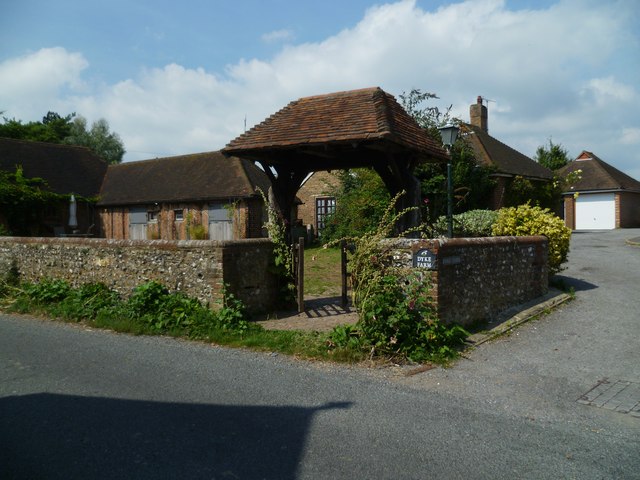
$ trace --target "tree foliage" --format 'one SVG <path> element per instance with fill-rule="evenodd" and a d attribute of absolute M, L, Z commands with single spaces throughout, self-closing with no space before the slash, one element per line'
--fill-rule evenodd
<path fill-rule="evenodd" d="M 96 120 L 88 130 L 86 119 L 73 113 L 63 117 L 55 112 L 49 111 L 41 121 L 24 123 L 20 120 L 3 118 L 3 122 L 0 126 L 0 137 L 10 138 L 31 141 L 84 146 L 89 148 L 108 163 L 120 163 L 125 153 L 124 145 L 118 134 L 114 132 L 110 132 L 108 123 L 105 119 Z"/>
<path fill-rule="evenodd" d="M 563 148 L 561 144 L 554 144 L 550 138 L 548 147 L 544 146 L 538 146 L 534 159 L 540 164 L 553 171 L 560 169 L 569 163 L 568 151 Z"/>
<path fill-rule="evenodd" d="M 42 216 L 46 206 L 65 200 L 68 196 L 60 195 L 46 190 L 46 183 L 43 179 L 37 178 L 28 179 L 24 177 L 21 167 L 17 167 L 15 174 L 0 170 L 0 210 L 7 224 L 4 228 L 6 234 L 10 232 L 14 235 L 32 235 L 31 229 L 36 225 L 40 225 Z"/>
<path fill-rule="evenodd" d="M 451 150 L 452 168 L 452 181 L 454 194 L 453 211 L 457 213 L 486 207 L 487 202 L 495 182 L 490 176 L 495 169 L 479 165 L 472 150 L 460 137 Z M 442 163 L 420 164 L 415 171 L 415 175 L 421 183 L 421 187 L 423 200 L 422 215 L 424 221 L 431 223 L 447 212 L 447 165 Z M 441 143 L 439 128 L 448 124 L 459 124 L 461 121 L 451 116 L 451 105 L 443 111 L 436 106 L 424 105 L 424 102 L 439 98 L 434 93 L 423 92 L 419 89 L 414 89 L 407 93 L 403 93 L 399 96 L 401 105 L 436 142 Z"/>
<path fill-rule="evenodd" d="M 64 143 L 88 147 L 95 153 L 110 164 L 120 163 L 124 155 L 125 151 L 123 143 L 118 134 L 114 132 L 110 132 L 108 122 L 104 119 L 100 119 L 94 122 L 89 130 L 87 127 L 87 121 L 83 116 L 77 116 L 71 124 L 71 131 L 69 136 L 65 138 Z"/>
<path fill-rule="evenodd" d="M 329 220 L 323 234 L 323 240 L 328 241 L 340 238 L 358 236 L 374 230 L 380 221 L 391 196 L 374 170 L 358 169 L 339 174 L 341 186 L 336 193 L 336 213 Z M 476 161 L 472 149 L 461 140 L 451 149 L 452 161 L 452 174 L 454 193 L 454 212 L 458 213 L 485 207 L 494 184 L 491 174 L 493 169 L 479 165 Z M 419 165 L 413 173 L 420 182 L 422 200 L 421 213 L 423 221 L 431 223 L 447 212 L 447 165 L 442 163 L 427 163 Z M 435 94 L 414 89 L 409 92 L 399 95 L 401 105 L 434 140 L 441 142 L 439 127 L 460 121 L 451 117 L 451 105 L 443 110 L 436 106 L 432 106 L 425 103 L 438 98 Z"/>
<path fill-rule="evenodd" d="M 322 240 L 326 242 L 346 237 L 360 236 L 375 229 L 382 218 L 390 199 L 387 189 L 377 173 L 369 169 L 353 169 L 355 170 L 342 171 L 337 174 L 340 180 L 338 189 L 332 192 L 336 198 L 336 212 L 326 220 L 325 228 L 322 232 Z"/>
<path fill-rule="evenodd" d="M 65 139 L 71 134 L 71 123 L 76 113 L 70 114 L 64 117 L 54 112 L 49 111 L 43 118 L 42 121 L 23 124 L 21 120 L 11 119 L 3 116 L 3 122 L 0 126 L 0 137 L 11 138 L 30 141 L 37 141 L 51 143 L 64 143 Z"/>

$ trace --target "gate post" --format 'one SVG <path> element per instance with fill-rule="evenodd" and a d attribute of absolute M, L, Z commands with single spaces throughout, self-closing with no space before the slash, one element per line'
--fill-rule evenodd
<path fill-rule="evenodd" d="M 340 240 L 341 258 L 341 275 L 342 291 L 341 295 L 342 307 L 346 309 L 348 305 L 347 292 L 347 251 L 346 253 L 347 245 L 346 240 Z"/>
<path fill-rule="evenodd" d="M 299 237 L 297 248 L 297 280 L 298 308 L 298 312 L 302 314 L 305 310 L 304 301 L 304 237 Z"/>

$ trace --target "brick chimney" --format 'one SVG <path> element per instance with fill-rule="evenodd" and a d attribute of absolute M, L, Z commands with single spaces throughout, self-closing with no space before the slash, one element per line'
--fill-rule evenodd
<path fill-rule="evenodd" d="M 488 111 L 487 107 L 483 103 L 483 99 L 480 95 L 477 98 L 477 103 L 470 106 L 470 124 L 480 128 L 486 132 L 488 132 Z"/>

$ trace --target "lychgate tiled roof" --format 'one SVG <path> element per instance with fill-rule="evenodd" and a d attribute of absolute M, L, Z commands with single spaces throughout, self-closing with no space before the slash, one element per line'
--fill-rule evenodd
<path fill-rule="evenodd" d="M 382 147 L 396 152 L 401 150 L 436 160 L 447 160 L 446 153 L 438 142 L 429 137 L 426 133 L 400 105 L 393 96 L 376 87 L 307 97 L 294 101 L 245 133 L 233 140 L 223 149 L 223 153 L 244 156 L 258 154 L 262 151 L 282 151 L 298 148 L 320 147 L 345 146 L 350 147 L 375 145 L 378 150 Z"/>
<path fill-rule="evenodd" d="M 566 193 L 573 193 L 577 191 L 612 190 L 622 190 L 636 192 L 640 192 L 640 182 L 605 162 L 591 152 L 583 151 L 576 159 L 558 171 L 562 177 L 577 170 L 581 170 L 580 179 L 572 185 L 571 191 Z"/>
<path fill-rule="evenodd" d="M 17 165 L 22 166 L 23 174 L 26 178 L 43 178 L 47 183 L 49 190 L 59 194 L 74 194 L 89 198 L 98 195 L 108 164 L 86 147 L 20 140 L 5 138 L 0 138 L 0 169 L 14 174 Z"/>
<path fill-rule="evenodd" d="M 270 183 L 264 172 L 249 161 L 232 157 L 228 158 L 217 152 L 202 153 L 118 164 L 109 166 L 100 194 L 99 206 L 108 206 L 143 204 L 158 202 L 182 202 L 218 200 L 250 197 L 256 195 L 257 186 L 267 194 Z"/>
<path fill-rule="evenodd" d="M 477 126 L 469 124 L 461 124 L 461 130 L 464 139 L 473 149 L 477 159 L 486 166 L 491 166 L 495 167 L 498 173 L 522 176 L 527 178 L 549 180 L 553 178 L 553 172 L 535 161 L 491 136 L 481 128 Z"/>

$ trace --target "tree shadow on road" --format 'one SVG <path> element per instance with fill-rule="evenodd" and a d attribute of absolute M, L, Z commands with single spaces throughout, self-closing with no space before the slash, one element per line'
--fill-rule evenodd
<path fill-rule="evenodd" d="M 554 281 L 556 281 L 563 286 L 563 289 L 573 288 L 574 291 L 585 291 L 600 288 L 596 285 L 586 281 L 574 278 L 561 275 L 554 275 Z"/>
<path fill-rule="evenodd" d="M 316 408 L 255 406 L 239 406 L 169 403 L 49 394 L 36 394 L 0 398 L 0 477 L 4 479 L 46 478 L 50 479 L 181 478 L 196 479 L 229 478 L 295 478 L 308 429 L 315 414 L 323 410 L 350 408 L 351 403 L 330 403 Z"/>

